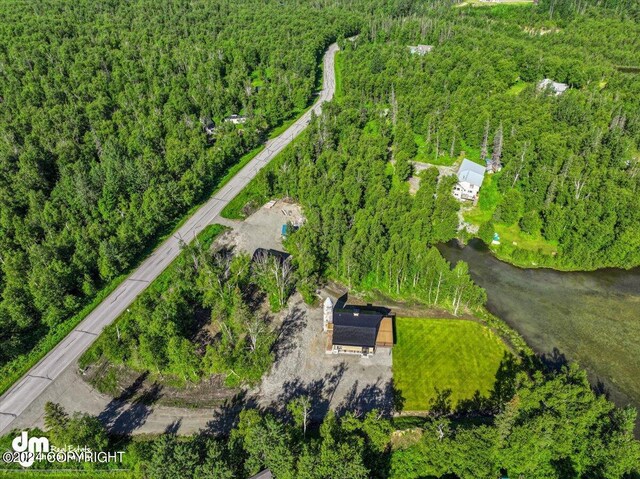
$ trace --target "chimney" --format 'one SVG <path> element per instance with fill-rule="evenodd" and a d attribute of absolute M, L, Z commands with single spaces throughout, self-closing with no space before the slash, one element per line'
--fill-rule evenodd
<path fill-rule="evenodd" d="M 327 332 L 328 328 L 328 324 L 333 323 L 333 303 L 331 299 L 327 297 L 324 302 L 323 311 L 323 331 Z"/>

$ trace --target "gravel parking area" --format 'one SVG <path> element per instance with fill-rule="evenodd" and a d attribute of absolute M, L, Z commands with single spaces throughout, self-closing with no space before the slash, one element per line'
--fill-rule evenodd
<path fill-rule="evenodd" d="M 322 311 L 320 307 L 309 308 L 297 295 L 293 300 L 282 325 L 275 363 L 270 373 L 264 377 L 258 391 L 253 392 L 257 398 L 258 405 L 276 411 L 282 411 L 290 401 L 296 397 L 307 395 L 311 398 L 313 406 L 313 419 L 321 420 L 329 409 L 341 412 L 347 409 L 357 414 L 377 408 L 383 415 L 390 415 L 393 407 L 392 382 L 392 349 L 380 349 L 370 358 L 353 355 L 334 355 L 325 353 L 326 336 L 322 329 Z"/>
<path fill-rule="evenodd" d="M 300 206 L 294 203 L 290 203 L 282 200 L 264 205 L 243 221 L 235 220 L 229 220 L 219 217 L 214 222 L 233 228 L 217 238 L 216 244 L 229 246 L 238 251 L 246 252 L 251 255 L 258 248 L 282 250 L 282 225 L 290 222 L 294 224 L 304 222 L 304 217 Z"/>
<path fill-rule="evenodd" d="M 308 307 L 297 294 L 291 299 L 280 328 L 275 364 L 272 369 L 263 379 L 260 385 L 246 395 L 260 407 L 282 413 L 289 401 L 299 396 L 310 395 L 314 407 L 312 416 L 316 420 L 321 420 L 330 408 L 340 412 L 347 409 L 357 413 L 375 409 L 390 415 L 392 408 L 392 361 L 391 350 L 381 349 L 371 358 L 349 355 L 333 355 L 325 353 L 326 336 L 322 329 L 322 307 Z M 218 245 L 226 245 L 251 254 L 258 248 L 282 250 L 281 227 L 289 221 L 293 223 L 302 222 L 304 218 L 301 208 L 295 204 L 280 200 L 262 207 L 243 221 L 232 221 L 219 218 L 215 221 L 233 228 L 217 240 Z M 332 297 L 335 303 L 338 297 Z"/>

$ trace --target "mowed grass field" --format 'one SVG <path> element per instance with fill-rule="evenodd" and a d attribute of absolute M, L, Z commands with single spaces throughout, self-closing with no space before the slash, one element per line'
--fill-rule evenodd
<path fill-rule="evenodd" d="M 471 399 L 478 390 L 482 396 L 488 396 L 494 384 L 496 373 L 504 356 L 508 351 L 501 339 L 490 330 L 478 323 L 464 320 L 408 318 L 396 318 L 396 343 L 393 350 L 393 375 L 395 385 L 405 400 L 403 410 L 408 411 L 422 411 L 427 410 L 439 391 L 451 390 L 450 400 L 454 409 L 460 400 Z"/>

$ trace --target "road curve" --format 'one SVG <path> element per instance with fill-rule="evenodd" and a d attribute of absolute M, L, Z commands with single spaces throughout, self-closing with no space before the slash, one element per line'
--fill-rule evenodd
<path fill-rule="evenodd" d="M 176 258 L 180 251 L 180 240 L 190 241 L 219 215 L 222 210 L 256 175 L 269 162 L 306 128 L 313 112 L 319 114 L 323 103 L 332 99 L 335 89 L 334 57 L 339 47 L 334 43 L 326 50 L 323 61 L 323 87 L 314 105 L 299 118 L 282 134 L 266 143 L 265 148 L 246 165 L 223 187 L 219 190 L 201 207 L 169 238 L 162 244 L 78 325 L 75 329 L 5 393 L 0 398 L 0 434 L 8 433 L 15 419 L 69 366 L 79 358 L 97 338 L 103 329 L 114 321 L 155 278 Z"/>

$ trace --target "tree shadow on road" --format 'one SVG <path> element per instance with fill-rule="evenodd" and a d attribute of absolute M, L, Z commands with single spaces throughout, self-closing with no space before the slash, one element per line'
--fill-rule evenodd
<path fill-rule="evenodd" d="M 397 398 L 398 393 L 394 387 L 392 379 L 382 384 L 381 378 L 374 384 L 369 384 L 360 390 L 358 390 L 358 381 L 355 382 L 343 401 L 336 410 L 339 416 L 349 411 L 353 413 L 355 416 L 360 417 L 373 410 L 377 410 L 382 417 L 390 418 L 397 409 L 399 404 Z"/>
<path fill-rule="evenodd" d="M 257 404 L 254 398 L 248 396 L 246 391 L 243 391 L 226 401 L 221 407 L 216 409 L 212 418 L 201 431 L 205 434 L 217 437 L 227 436 L 236 425 L 241 411 L 245 409 L 256 408 Z"/>

